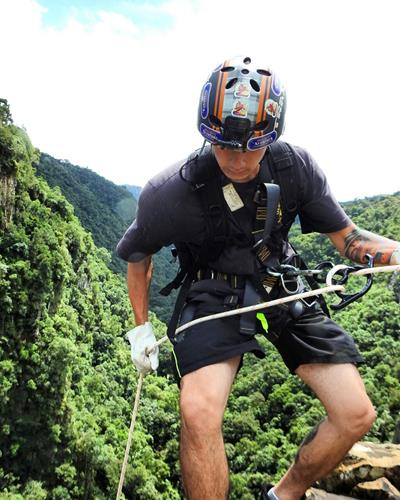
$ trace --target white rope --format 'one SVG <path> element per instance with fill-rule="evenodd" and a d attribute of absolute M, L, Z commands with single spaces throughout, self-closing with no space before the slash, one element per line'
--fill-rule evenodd
<path fill-rule="evenodd" d="M 240 308 L 211 315 L 196 319 L 181 326 L 174 332 L 177 334 L 197 324 L 212 320 L 258 310 L 270 307 L 295 300 L 302 299 L 318 295 L 337 291 L 344 292 L 344 285 L 332 285 L 332 279 L 338 270 L 346 269 L 350 266 L 340 264 L 333 267 L 328 273 L 326 279 L 327 287 L 298 294 L 250 306 Z M 400 265 L 393 265 L 389 266 L 382 266 L 378 267 L 361 269 L 350 274 L 356 276 L 372 274 L 383 272 L 393 272 L 400 271 Z M 149 354 L 157 347 L 168 340 L 168 336 L 164 336 L 159 340 L 148 350 Z"/>
<path fill-rule="evenodd" d="M 332 292 L 339 291 L 344 291 L 344 287 L 340 285 L 330 285 L 330 286 L 323 288 L 285 297 L 271 301 L 244 307 L 210 315 L 191 321 L 177 328 L 175 333 L 177 334 L 197 324 L 220 318 L 236 315 L 267 308 L 284 303 Z M 158 346 L 168 340 L 168 336 L 164 336 L 153 345 L 149 350 L 150 353 Z"/>
<path fill-rule="evenodd" d="M 350 273 L 355 276 L 360 275 L 365 275 L 378 273 L 385 272 L 395 272 L 400 271 L 400 265 L 390 265 L 386 266 L 379 266 L 371 268 L 364 268 L 357 271 Z"/>
<path fill-rule="evenodd" d="M 341 264 L 332 268 L 327 275 L 326 279 L 327 287 L 285 297 L 271 301 L 266 302 L 206 316 L 189 322 L 176 329 L 176 334 L 181 332 L 194 325 L 215 319 L 236 315 L 267 308 L 292 301 L 338 291 L 343 292 L 345 286 L 337 285 L 332 285 L 332 278 L 338 271 L 350 267 L 345 265 Z M 116 500 L 120 499 L 124 482 L 131 443 L 137 415 L 138 411 L 140 396 L 144 378 L 144 374 L 140 372 L 134 405 L 125 453 L 124 459 L 121 471 Z M 350 273 L 354 275 L 361 275 L 374 274 L 380 272 L 391 272 L 400 271 L 400 265 L 386 266 L 363 269 Z M 154 349 L 169 339 L 167 335 L 156 342 L 151 348 L 147 349 L 147 354 L 151 353 Z"/>
<path fill-rule="evenodd" d="M 395 272 L 400 271 L 400 265 L 392 265 L 388 266 L 382 266 L 370 268 L 365 268 L 349 273 L 353 276 L 358 276 L 369 275 L 384 272 Z M 350 268 L 348 265 L 342 264 L 338 264 L 331 269 L 327 274 L 326 279 L 326 284 L 330 287 L 332 284 L 332 280 L 336 273 L 341 270 Z"/>
<path fill-rule="evenodd" d="M 132 413 L 131 421 L 130 425 L 123 463 L 121 470 L 118 489 L 116 497 L 116 500 L 120 499 L 125 478 L 126 471 L 132 439 L 133 433 L 138 412 L 139 403 L 141 391 L 143 383 L 144 377 L 143 373 L 140 373 L 138 381 L 135 399 L 134 406 Z"/>
<path fill-rule="evenodd" d="M 266 302 L 219 313 L 196 319 L 183 325 L 176 330 L 176 333 L 183 331 L 190 327 L 203 322 L 235 315 L 260 310 L 296 300 L 303 299 L 327 293 L 339 291 L 344 291 L 344 286 L 340 285 L 332 285 L 327 287 L 309 291 L 289 296 Z"/>

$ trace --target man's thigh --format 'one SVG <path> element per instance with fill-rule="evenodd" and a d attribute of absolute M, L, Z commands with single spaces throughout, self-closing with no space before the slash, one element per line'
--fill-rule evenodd
<path fill-rule="evenodd" d="M 180 384 L 181 394 L 181 406 L 192 402 L 196 405 L 212 405 L 212 408 L 223 415 L 224 410 L 229 396 L 230 390 L 239 366 L 241 356 L 236 356 L 225 361 L 205 366 L 194 371 L 182 377 Z"/>
<path fill-rule="evenodd" d="M 352 414 L 358 410 L 369 408 L 371 404 L 363 382 L 356 367 L 352 364 L 303 364 L 298 367 L 295 372 L 315 393 L 326 409 L 330 417 L 333 418 L 347 413 Z"/>

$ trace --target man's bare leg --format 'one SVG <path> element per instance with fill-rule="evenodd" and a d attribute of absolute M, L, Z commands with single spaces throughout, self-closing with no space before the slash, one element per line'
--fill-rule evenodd
<path fill-rule="evenodd" d="M 300 448 L 293 464 L 275 487 L 275 492 L 280 500 L 298 500 L 313 483 L 324 476 L 336 466 L 355 442 L 359 440 L 371 427 L 375 418 L 375 411 L 366 393 L 364 385 L 356 368 L 351 364 L 312 364 L 300 366 L 296 371 L 297 375 L 315 392 L 327 411 L 327 418 L 317 425 L 306 438 Z"/>
<path fill-rule="evenodd" d="M 240 357 L 236 357 L 226 361 L 204 367 L 184 376 L 181 381 L 181 395 L 180 399 L 181 417 L 181 443 L 180 456 L 183 481 L 187 496 L 191 500 L 224 500 L 228 497 L 229 485 L 228 467 L 222 433 L 222 424 L 224 412 L 232 384 L 240 361 Z"/>

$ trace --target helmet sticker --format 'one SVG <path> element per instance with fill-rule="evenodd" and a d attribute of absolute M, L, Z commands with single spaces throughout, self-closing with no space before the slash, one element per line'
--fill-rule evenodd
<path fill-rule="evenodd" d="M 244 103 L 240 100 L 235 100 L 233 104 L 233 108 L 232 113 L 233 116 L 243 117 L 247 117 L 248 107 L 248 105 Z"/>
<path fill-rule="evenodd" d="M 256 150 L 265 147 L 274 142 L 277 138 L 277 131 L 273 131 L 265 135 L 259 137 L 251 138 L 247 143 L 247 149 L 253 151 L 251 150 Z"/>
<path fill-rule="evenodd" d="M 250 96 L 250 86 L 248 83 L 244 82 L 238 82 L 235 87 L 234 97 L 242 97 L 246 98 Z"/>
<path fill-rule="evenodd" d="M 210 94 L 212 86 L 212 82 L 207 82 L 204 86 L 202 90 L 201 97 L 200 102 L 201 100 L 201 115 L 202 119 L 206 119 L 209 113 L 209 104 Z"/>
<path fill-rule="evenodd" d="M 272 90 L 275 95 L 279 97 L 281 94 L 282 90 L 282 86 L 278 78 L 275 73 L 273 76 L 272 86 Z"/>
<path fill-rule="evenodd" d="M 284 103 L 284 99 L 285 101 L 284 95 L 280 95 L 282 96 L 279 99 L 279 104 L 277 108 L 275 124 L 274 123 L 274 128 L 275 130 L 279 128 L 281 115 L 283 109 Z"/>
<path fill-rule="evenodd" d="M 209 127 L 202 123 L 200 126 L 200 132 L 203 137 L 207 140 L 212 143 L 214 143 L 221 140 L 223 138 L 222 137 L 221 133 Z"/>
<path fill-rule="evenodd" d="M 275 101 L 271 99 L 268 99 L 265 104 L 265 110 L 266 114 L 273 117 L 274 119 L 277 115 L 278 107 L 278 103 Z"/>

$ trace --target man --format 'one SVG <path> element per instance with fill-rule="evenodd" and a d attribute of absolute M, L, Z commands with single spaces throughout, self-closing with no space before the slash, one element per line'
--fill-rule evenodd
<path fill-rule="evenodd" d="M 198 130 L 211 145 L 188 159 L 169 168 L 150 181 L 142 192 L 136 219 L 118 245 L 118 254 L 128 262 L 128 288 L 137 327 L 129 333 L 134 361 L 139 370 L 146 372 L 157 367 L 157 352 L 147 353 L 155 341 L 148 318 L 148 293 L 151 276 L 151 256 L 163 246 L 175 244 L 183 270 L 176 281 L 183 283 L 178 303 L 169 328 L 180 382 L 181 436 L 181 466 L 185 490 L 189 499 L 227 499 L 229 487 L 228 470 L 221 429 L 224 412 L 231 386 L 240 367 L 244 353 L 251 352 L 262 358 L 264 354 L 254 335 L 261 328 L 262 317 L 253 313 L 202 323 L 174 337 L 177 319 L 182 325 L 194 318 L 294 293 L 306 289 L 300 278 L 285 280 L 282 264 L 291 265 L 300 262 L 287 240 L 287 232 L 297 214 L 304 232 L 316 231 L 327 234 L 340 253 L 359 263 L 365 263 L 369 253 L 377 265 L 399 263 L 399 243 L 367 232 L 355 226 L 334 199 L 323 173 L 305 150 L 277 141 L 283 131 L 287 95 L 275 74 L 245 56 L 226 61 L 212 72 L 201 93 L 198 118 Z M 291 372 L 297 374 L 315 393 L 326 409 L 327 416 L 304 440 L 291 467 L 274 487 L 263 488 L 262 498 L 293 500 L 301 498 L 308 487 L 335 467 L 351 446 L 369 430 L 375 418 L 374 410 L 355 365 L 362 361 L 352 339 L 326 315 L 320 301 L 298 301 L 289 306 L 279 306 L 263 311 L 268 325 L 265 335 L 278 349 Z M 273 199 L 277 197 L 276 183 L 280 184 L 280 205 Z"/>

